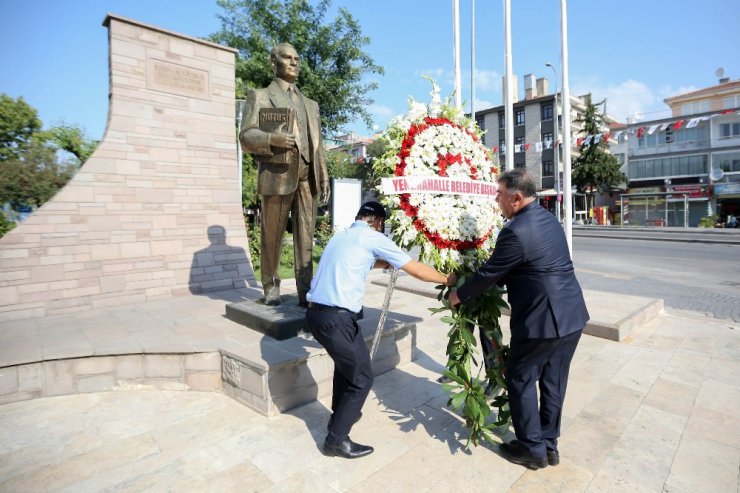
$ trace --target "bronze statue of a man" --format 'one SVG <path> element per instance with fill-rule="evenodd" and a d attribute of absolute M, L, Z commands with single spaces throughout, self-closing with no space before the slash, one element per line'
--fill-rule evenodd
<path fill-rule="evenodd" d="M 329 194 L 329 179 L 325 161 L 318 104 L 301 93 L 294 85 L 299 73 L 299 56 L 292 44 L 280 43 L 272 49 L 270 56 L 274 79 L 267 88 L 252 90 L 248 93 L 243 115 L 240 138 L 243 148 L 254 155 L 258 166 L 257 192 L 261 195 L 261 276 L 265 303 L 272 306 L 280 304 L 280 279 L 278 270 L 284 234 L 290 214 L 293 226 L 295 273 L 299 304 L 305 306 L 313 271 L 312 257 L 314 230 L 318 203 L 326 204 Z M 260 109 L 263 120 L 273 118 L 281 111 L 276 109 L 269 117 L 270 108 L 289 110 L 292 133 L 285 124 L 268 131 L 265 125 L 260 125 Z M 277 154 L 284 154 L 281 162 L 275 162 Z"/>

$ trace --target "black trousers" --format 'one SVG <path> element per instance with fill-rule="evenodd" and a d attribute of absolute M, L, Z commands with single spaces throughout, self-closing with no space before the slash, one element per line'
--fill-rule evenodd
<path fill-rule="evenodd" d="M 535 457 L 545 457 L 547 450 L 557 451 L 557 439 L 560 435 L 560 429 L 563 403 L 567 386 L 570 365 L 582 331 L 578 331 L 561 338 L 543 339 L 511 340 L 509 357 L 506 374 L 512 420 L 517 438 Z M 539 384 L 540 398 L 538 404 L 536 383 Z"/>
<path fill-rule="evenodd" d="M 333 380 L 332 409 L 333 413 L 329 423 L 329 433 L 326 440 L 331 444 L 337 444 L 347 438 L 352 427 L 360 418 L 362 408 L 374 381 L 369 351 L 357 323 L 357 315 L 348 311 L 326 310 L 311 306 L 306 313 L 307 322 L 314 337 L 327 351 L 335 365 Z"/>

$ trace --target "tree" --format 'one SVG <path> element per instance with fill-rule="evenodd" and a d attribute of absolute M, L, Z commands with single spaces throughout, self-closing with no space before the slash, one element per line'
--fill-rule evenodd
<path fill-rule="evenodd" d="M 22 97 L 14 99 L 4 93 L 0 97 L 0 162 L 10 158 L 18 158 L 24 151 L 29 144 L 33 134 L 40 130 L 42 125 L 36 110 L 27 104 Z"/>
<path fill-rule="evenodd" d="M 99 142 L 88 138 L 84 130 L 79 126 L 62 122 L 60 125 L 52 127 L 49 131 L 51 137 L 61 149 L 73 154 L 79 161 L 80 165 L 86 161 L 94 151 Z"/>
<path fill-rule="evenodd" d="M 237 83 L 237 98 L 245 98 L 248 89 L 268 86 L 273 77 L 269 57 L 270 48 L 281 42 L 291 43 L 302 57 L 298 85 L 307 96 L 317 101 L 320 107 L 323 131 L 328 135 L 336 133 L 358 116 L 370 127 L 371 119 L 367 106 L 373 102 L 366 94 L 378 87 L 376 82 L 363 82 L 364 77 L 371 74 L 382 74 L 383 70 L 363 49 L 369 42 L 369 38 L 362 35 L 360 25 L 345 8 L 340 8 L 337 17 L 329 22 L 324 21 L 332 0 L 321 0 L 314 6 L 306 0 L 218 0 L 218 4 L 225 12 L 220 17 L 222 24 L 221 31 L 212 35 L 211 40 L 239 49 L 239 56 L 236 63 Z"/>
<path fill-rule="evenodd" d="M 586 193 L 589 200 L 590 207 L 594 206 L 594 196 L 597 191 L 603 193 L 625 181 L 626 177 L 620 170 L 620 165 L 616 157 L 607 152 L 608 144 L 605 139 L 600 139 L 598 143 L 593 143 L 595 139 L 585 140 L 580 150 L 580 156 L 573 161 L 572 168 L 572 179 L 580 193 Z M 582 133 L 586 136 L 591 136 L 603 133 L 605 126 L 604 114 L 600 113 L 598 107 L 605 102 L 593 103 L 590 94 L 586 96 L 586 109 L 582 117 L 577 118 L 576 122 L 583 123 Z"/>
<path fill-rule="evenodd" d="M 0 96 L 0 203 L 9 203 L 16 209 L 22 205 L 33 205 L 40 206 L 51 198 L 71 178 L 78 167 L 78 162 L 62 161 L 58 158 L 58 150 L 64 149 L 74 153 L 80 162 L 87 158 L 96 144 L 85 137 L 83 132 L 78 126 L 64 125 L 48 131 L 42 130 L 42 123 L 37 115 L 37 111 L 25 102 L 21 96 L 16 100 L 4 94 Z"/>
<path fill-rule="evenodd" d="M 325 153 L 327 168 L 330 178 L 358 178 L 358 163 L 351 158 L 347 153 L 339 151 L 331 150 Z"/>

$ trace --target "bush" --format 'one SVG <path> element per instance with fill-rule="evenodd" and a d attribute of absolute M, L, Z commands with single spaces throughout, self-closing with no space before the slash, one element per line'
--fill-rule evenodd
<path fill-rule="evenodd" d="M 719 216 L 715 215 L 713 216 L 709 216 L 700 218 L 698 226 L 704 228 L 713 228 L 718 221 L 718 217 Z"/>
<path fill-rule="evenodd" d="M 0 211 L 0 237 L 4 236 L 8 232 L 14 228 L 16 224 L 8 219 L 3 211 Z"/>
<path fill-rule="evenodd" d="M 319 216 L 316 223 L 315 234 L 316 244 L 324 248 L 333 234 L 333 231 L 331 223 L 331 217 L 327 215 L 323 216 Z"/>

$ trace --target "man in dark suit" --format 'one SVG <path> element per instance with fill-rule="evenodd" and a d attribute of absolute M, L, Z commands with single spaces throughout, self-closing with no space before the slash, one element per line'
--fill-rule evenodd
<path fill-rule="evenodd" d="M 510 327 L 511 331 L 510 352 L 506 370 L 506 377 L 513 423 L 517 439 L 500 447 L 503 456 L 512 462 L 536 469 L 560 463 L 557 444 L 570 363 L 583 329 L 589 318 L 581 289 L 575 275 L 563 229 L 554 216 L 536 203 L 536 186 L 532 177 L 522 170 L 504 172 L 498 179 L 499 187 L 497 200 L 508 222 L 500 232 L 493 254 L 471 279 L 449 294 L 453 306 L 468 302 L 496 284 L 506 285 L 511 309 Z M 540 393 L 539 407 L 537 396 L 537 381 Z"/>
<path fill-rule="evenodd" d="M 261 250 L 260 265 L 265 304 L 280 305 L 280 279 L 278 271 L 284 234 L 290 214 L 292 220 L 295 258 L 295 276 L 300 306 L 307 306 L 306 295 L 309 290 L 313 272 L 312 251 L 318 201 L 325 205 L 329 195 L 329 181 L 322 142 L 320 117 L 318 104 L 301 93 L 295 85 L 299 70 L 299 56 L 292 45 L 283 42 L 272 49 L 270 58 L 275 78 L 267 88 L 252 90 L 247 94 L 240 135 L 240 140 L 245 150 L 255 155 L 258 166 L 258 178 L 257 191 L 261 196 Z M 259 112 L 261 108 L 290 108 L 295 116 L 293 132 L 278 131 L 268 132 L 259 129 Z M 289 164 L 280 164 L 266 162 L 276 148 L 289 149 Z"/>

